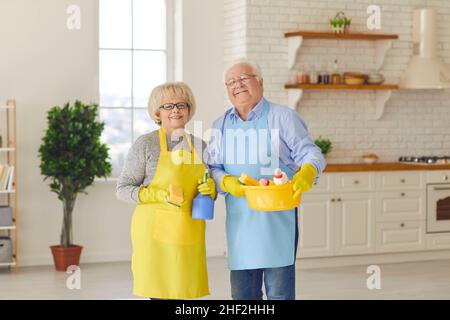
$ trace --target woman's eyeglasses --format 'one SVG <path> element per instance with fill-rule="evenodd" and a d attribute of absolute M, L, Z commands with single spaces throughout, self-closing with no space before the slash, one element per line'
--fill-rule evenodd
<path fill-rule="evenodd" d="M 168 111 L 172 110 L 176 107 L 179 110 L 184 110 L 188 108 L 189 108 L 189 104 L 184 102 L 178 102 L 180 103 L 172 104 L 174 103 L 169 103 L 161 105 L 160 108 Z"/>

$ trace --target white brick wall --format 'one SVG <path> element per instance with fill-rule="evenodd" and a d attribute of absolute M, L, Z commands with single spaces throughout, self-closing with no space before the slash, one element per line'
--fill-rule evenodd
<path fill-rule="evenodd" d="M 300 69 L 309 71 L 316 65 L 330 64 L 338 58 L 340 70 L 370 71 L 375 69 L 375 48 L 373 42 L 359 41 L 305 40 L 293 71 L 287 71 L 287 41 L 284 37 L 284 32 L 298 30 L 328 30 L 328 19 L 341 9 L 352 18 L 352 31 L 366 32 L 367 6 L 371 4 L 381 5 L 382 32 L 399 34 L 400 38 L 387 53 L 381 71 L 390 83 L 397 83 L 412 54 L 411 31 L 413 9 L 419 7 L 432 7 L 437 9 L 440 57 L 450 65 L 450 1 L 424 0 L 339 0 L 317 0 L 313 1 L 291 0 L 225 0 L 225 62 L 244 55 L 261 64 L 265 85 L 265 96 L 270 100 L 287 104 L 287 91 L 284 86 Z M 417 90 L 411 91 L 401 90 L 394 93 L 386 105 L 384 116 L 379 120 L 374 120 L 375 110 L 375 93 L 371 91 L 306 91 L 297 109 L 307 122 L 313 137 L 321 136 L 331 138 L 334 147 L 328 161 L 333 163 L 358 162 L 363 153 L 374 152 L 381 156 L 382 161 L 396 161 L 399 155 L 450 155 L 450 90 Z"/>

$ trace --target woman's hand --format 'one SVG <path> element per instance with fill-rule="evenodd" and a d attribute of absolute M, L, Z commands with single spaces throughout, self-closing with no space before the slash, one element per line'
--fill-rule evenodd
<path fill-rule="evenodd" d="M 151 203 L 167 203 L 167 198 L 169 194 L 167 190 L 157 188 L 149 186 L 145 187 L 142 187 L 139 189 L 138 196 L 139 199 L 142 204 Z"/>
<path fill-rule="evenodd" d="M 214 180 L 210 178 L 209 177 L 205 183 L 202 183 L 202 179 L 197 182 L 199 183 L 198 188 L 199 193 L 200 193 L 203 195 L 210 195 L 213 200 L 215 200 L 217 196 L 216 187 Z"/>

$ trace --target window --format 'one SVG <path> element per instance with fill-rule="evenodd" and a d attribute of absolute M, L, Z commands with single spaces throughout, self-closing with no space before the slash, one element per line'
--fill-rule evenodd
<path fill-rule="evenodd" d="M 113 176 L 117 176 L 124 164 L 126 155 L 132 143 L 141 135 L 159 128 L 147 114 L 147 100 L 152 89 L 157 85 L 166 81 L 171 78 L 168 69 L 170 54 L 168 58 L 168 14 L 170 6 L 168 0 L 99 0 L 99 82 L 100 104 L 100 119 L 105 122 L 105 129 L 102 136 L 102 142 L 107 143 L 110 149 L 110 155 L 113 166 Z"/>

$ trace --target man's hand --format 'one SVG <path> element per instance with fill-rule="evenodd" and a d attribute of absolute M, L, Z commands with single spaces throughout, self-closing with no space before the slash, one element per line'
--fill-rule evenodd
<path fill-rule="evenodd" d="M 149 186 L 145 187 L 141 187 L 138 193 L 138 196 L 139 200 L 142 204 L 151 203 L 167 203 L 167 199 L 169 194 L 167 190 L 157 188 Z"/>
<path fill-rule="evenodd" d="M 238 177 L 230 175 L 225 175 L 222 180 L 221 182 L 221 186 L 222 190 L 231 194 L 236 197 L 240 197 L 244 196 L 244 192 L 242 184 L 238 181 Z"/>
<path fill-rule="evenodd" d="M 292 180 L 293 184 L 293 189 L 294 193 L 293 198 L 296 199 L 301 195 L 299 194 L 306 192 L 310 190 L 315 179 L 317 175 L 317 169 L 311 164 L 307 163 L 302 166 L 298 172 L 294 175 Z"/>

